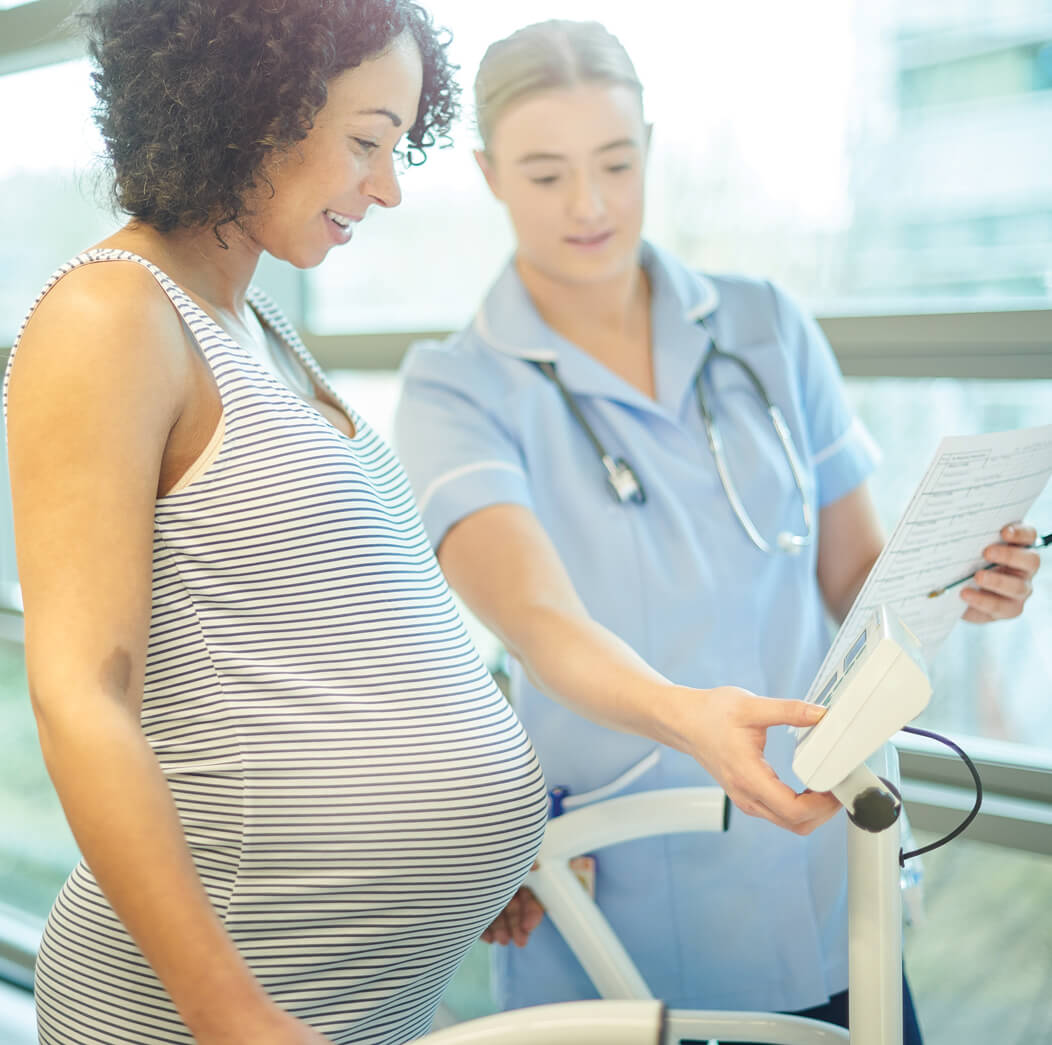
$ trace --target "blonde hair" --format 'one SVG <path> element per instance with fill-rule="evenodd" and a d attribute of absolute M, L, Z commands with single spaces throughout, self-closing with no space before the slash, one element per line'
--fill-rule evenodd
<path fill-rule="evenodd" d="M 495 126 L 509 105 L 534 93 L 550 89 L 595 82 L 626 85 L 638 92 L 641 101 L 643 88 L 630 58 L 619 40 L 598 22 L 578 22 L 566 20 L 550 20 L 527 26 L 490 45 L 481 62 L 474 84 L 477 128 L 484 148 L 488 148 Z"/>

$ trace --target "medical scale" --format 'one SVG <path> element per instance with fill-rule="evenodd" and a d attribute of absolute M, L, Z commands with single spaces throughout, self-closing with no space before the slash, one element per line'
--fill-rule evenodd
<path fill-rule="evenodd" d="M 813 727 L 798 729 L 793 768 L 806 788 L 834 792 L 848 812 L 849 997 L 851 1032 L 816 1020 L 773 1013 L 667 1009 L 655 998 L 602 913 L 569 868 L 570 858 L 625 841 L 667 833 L 726 830 L 733 810 L 724 792 L 712 787 L 655 790 L 611 798 L 567 812 L 549 821 L 536 866 L 527 880 L 604 1000 L 573 1002 L 512 1011 L 450 1027 L 421 1039 L 428 1045 L 643 1045 L 676 1045 L 683 1039 L 716 1043 L 760 1041 L 774 1045 L 902 1045 L 902 934 L 898 768 L 896 751 L 886 742 L 928 705 L 931 688 L 918 640 L 886 606 L 869 617 L 845 656 L 816 690 L 815 702 L 827 707 L 825 716 Z"/>

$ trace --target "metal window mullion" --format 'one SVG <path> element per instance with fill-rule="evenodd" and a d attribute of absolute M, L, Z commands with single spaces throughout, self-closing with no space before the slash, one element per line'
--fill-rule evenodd
<path fill-rule="evenodd" d="M 80 6 L 77 0 L 34 0 L 0 12 L 0 75 L 25 71 L 78 57 L 84 54 L 84 42 L 67 19 Z"/>

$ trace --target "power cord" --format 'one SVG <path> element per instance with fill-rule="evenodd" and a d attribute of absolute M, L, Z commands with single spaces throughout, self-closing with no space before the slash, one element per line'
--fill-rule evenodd
<path fill-rule="evenodd" d="M 962 759 L 969 771 L 975 784 L 976 796 L 973 807 L 958 826 L 942 838 L 932 843 L 906 853 L 900 851 L 899 866 L 904 866 L 906 860 L 923 854 L 945 845 L 963 832 L 975 818 L 981 807 L 983 795 L 981 779 L 975 765 L 965 751 L 952 740 L 937 733 L 915 727 L 905 726 L 902 731 L 938 741 L 949 747 Z"/>

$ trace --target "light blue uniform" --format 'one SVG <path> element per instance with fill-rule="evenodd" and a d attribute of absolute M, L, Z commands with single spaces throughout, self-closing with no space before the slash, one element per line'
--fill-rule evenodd
<path fill-rule="evenodd" d="M 489 504 L 514 503 L 530 508 L 548 531 L 588 611 L 672 681 L 695 687 L 734 684 L 771 697 L 802 698 L 829 640 L 816 574 L 817 540 L 797 556 L 763 553 L 746 537 L 717 478 L 692 384 L 712 342 L 694 319 L 703 314 L 722 348 L 748 361 L 784 414 L 807 471 L 815 510 L 852 491 L 873 470 L 877 452 L 846 403 L 839 372 L 822 332 L 780 290 L 762 281 L 697 275 L 661 249 L 644 244 L 642 258 L 651 283 L 655 402 L 548 328 L 535 309 L 512 264 L 502 273 L 470 327 L 446 342 L 417 345 L 407 358 L 394 438 L 435 547 L 452 524 Z M 615 846 L 600 853 L 596 898 L 656 996 L 673 1006 L 793 1010 L 814 1006 L 847 987 L 846 868 L 843 814 L 806 839 L 735 811 L 726 834 L 672 836 Z M 774 429 L 743 371 L 731 362 L 714 358 L 704 373 L 732 478 L 761 534 L 771 541 L 780 530 L 802 533 L 800 497 Z M 594 725 L 541 694 L 513 663 L 513 701 L 540 757 L 548 783 L 580 794 L 610 782 L 654 750 L 654 742 Z M 593 997 L 595 989 L 547 919 L 523 949 L 501 948 L 497 956 L 499 1002 L 506 1007 Z M 609 453 L 632 464 L 647 495 L 645 504 L 619 504 L 610 496 L 597 455 L 552 383 L 531 360 L 550 359 Z M 711 778 L 688 756 L 664 748 L 659 762 L 628 790 L 712 784 Z M 790 767 L 793 743 L 787 728 L 770 729 L 766 755 L 784 781 L 801 788 Z"/>

